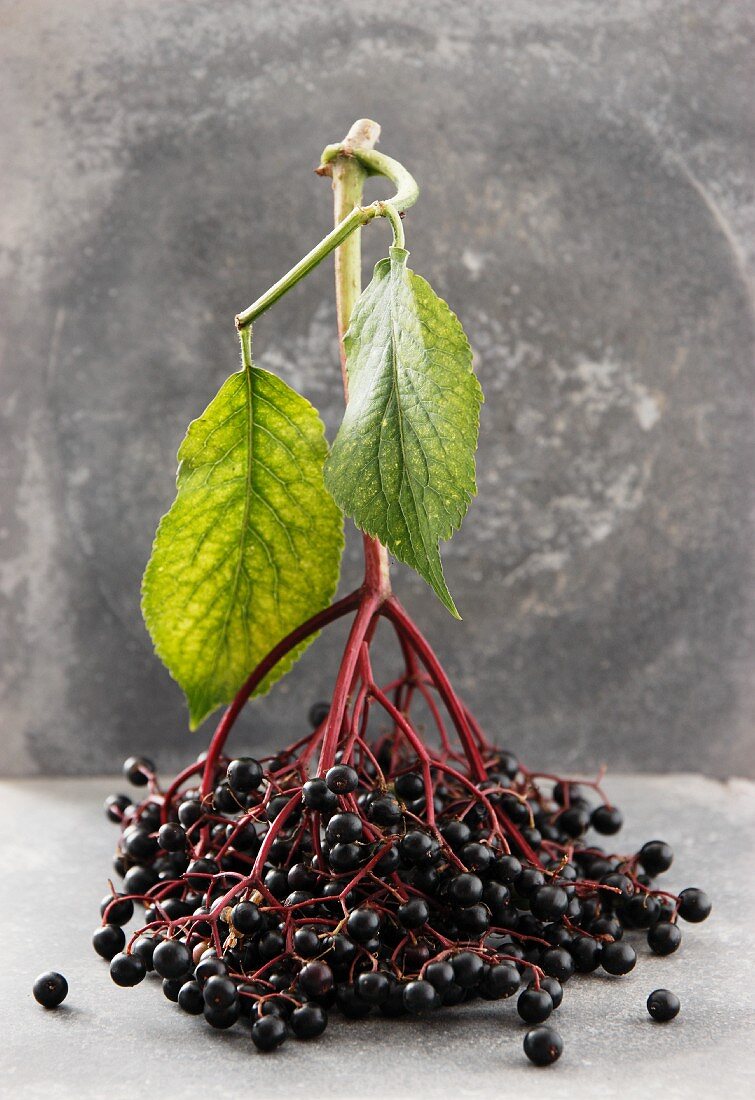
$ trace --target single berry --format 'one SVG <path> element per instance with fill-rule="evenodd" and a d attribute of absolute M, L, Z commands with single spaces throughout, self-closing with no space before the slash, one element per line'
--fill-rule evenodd
<path fill-rule="evenodd" d="M 533 1064 L 541 1067 L 553 1064 L 561 1055 L 563 1051 L 563 1041 L 560 1035 L 553 1029 L 549 1027 L 536 1027 L 526 1033 L 523 1043 L 524 1051 L 527 1057 Z"/>
<path fill-rule="evenodd" d="M 153 763 L 147 757 L 141 757 L 133 756 L 126 759 L 123 765 L 123 775 L 133 786 L 146 786 L 149 781 L 149 776 L 154 773 L 155 768 Z"/>
<path fill-rule="evenodd" d="M 301 1040 L 316 1038 L 325 1031 L 328 1020 L 326 1012 L 319 1004 L 308 1003 L 294 1009 L 289 1019 L 290 1028 L 296 1038 Z"/>
<path fill-rule="evenodd" d="M 328 788 L 337 795 L 342 795 L 351 793 L 357 789 L 358 783 L 358 776 L 356 771 L 351 766 L 339 764 L 330 768 L 326 774 L 325 779 Z"/>
<path fill-rule="evenodd" d="M 330 812 L 337 806 L 337 796 L 328 786 L 325 780 L 317 778 L 306 781 L 303 787 L 302 794 L 305 805 L 310 809 L 322 812 Z"/>
<path fill-rule="evenodd" d="M 569 899 L 564 889 L 558 886 L 544 885 L 537 889 L 531 897 L 530 905 L 531 911 L 537 918 L 543 921 L 556 921 L 566 913 L 569 903 Z"/>
<path fill-rule="evenodd" d="M 235 983 L 228 977 L 220 975 L 215 975 L 207 979 L 203 989 L 203 998 L 206 1005 L 213 1009 L 227 1009 L 237 1001 L 237 991 Z"/>
<path fill-rule="evenodd" d="M 381 922 L 379 914 L 372 908 L 357 908 L 350 913 L 347 921 L 346 928 L 349 935 L 356 943 L 365 944 L 376 936 L 380 928 Z"/>
<path fill-rule="evenodd" d="M 132 801 L 128 795 L 121 794 L 107 796 L 104 806 L 106 816 L 111 821 L 117 824 L 122 822 L 123 814 L 127 807 L 131 805 Z"/>
<path fill-rule="evenodd" d="M 427 902 L 420 898 L 413 898 L 398 907 L 396 915 L 401 926 L 408 930 L 416 930 L 423 926 L 427 921 L 429 917 L 429 908 Z"/>
<path fill-rule="evenodd" d="M 453 956 L 449 959 L 454 975 L 454 982 L 464 989 L 472 989 L 477 985 L 483 975 L 484 964 L 478 955 L 468 951 L 464 951 Z"/>
<path fill-rule="evenodd" d="M 198 982 L 194 980 L 190 980 L 185 982 L 180 988 L 177 1001 L 181 1009 L 191 1015 L 201 1015 L 204 1010 L 204 1000 L 201 987 Z"/>
<path fill-rule="evenodd" d="M 112 960 L 115 955 L 122 951 L 125 945 L 125 934 L 120 926 L 108 923 L 97 929 L 92 937 L 92 944 L 97 954 L 108 961 Z"/>
<path fill-rule="evenodd" d="M 628 973 L 634 968 L 637 958 L 634 948 L 629 944 L 623 941 L 604 944 L 601 954 L 601 965 L 606 972 L 613 975 L 624 975 Z"/>
<path fill-rule="evenodd" d="M 102 900 L 100 907 L 100 915 L 106 919 L 108 923 L 122 926 L 128 923 L 132 917 L 134 912 L 134 902 L 129 898 L 118 895 L 107 894 Z"/>
<path fill-rule="evenodd" d="M 276 1014 L 260 1016 L 254 1023 L 251 1030 L 251 1038 L 256 1048 L 262 1052 L 269 1052 L 280 1046 L 287 1037 L 288 1031 L 286 1023 Z"/>
<path fill-rule="evenodd" d="M 423 780 L 420 774 L 409 772 L 397 777 L 394 782 L 394 788 L 397 795 L 406 802 L 414 801 L 422 797 L 425 792 Z"/>
<path fill-rule="evenodd" d="M 263 919 L 259 909 L 255 903 L 248 901 L 237 902 L 231 911 L 231 922 L 234 929 L 242 935 L 250 935 L 261 928 Z"/>
<path fill-rule="evenodd" d="M 183 827 L 177 823 L 169 822 L 162 825 L 159 829 L 157 839 L 159 847 L 168 852 L 179 852 L 184 850 L 186 846 L 186 834 Z"/>
<path fill-rule="evenodd" d="M 658 955 L 663 956 L 669 955 L 676 951 L 680 945 L 682 937 L 681 932 L 677 925 L 665 921 L 661 921 L 649 929 L 647 936 L 647 942 L 653 952 Z"/>
<path fill-rule="evenodd" d="M 176 940 L 169 939 L 160 943 L 155 947 L 152 958 L 154 970 L 165 979 L 171 979 L 188 978 L 192 963 L 191 954 L 184 944 Z"/>
<path fill-rule="evenodd" d="M 362 821 L 358 815 L 350 812 L 335 813 L 328 822 L 326 829 L 326 838 L 329 844 L 333 845 L 337 843 L 348 843 L 357 841 L 362 838 Z"/>
<path fill-rule="evenodd" d="M 258 789 L 263 779 L 263 769 L 258 761 L 250 757 L 241 757 L 231 761 L 227 770 L 227 781 L 232 790 L 244 794 L 250 793 Z"/>
<path fill-rule="evenodd" d="M 333 973 L 329 965 L 322 961 L 313 961 L 305 964 L 299 975 L 299 986 L 308 997 L 319 997 L 328 993 L 333 988 Z"/>
<path fill-rule="evenodd" d="M 318 701 L 311 705 L 308 714 L 308 718 L 311 726 L 315 729 L 321 725 L 327 718 L 331 708 L 331 704 L 326 701 Z"/>
<path fill-rule="evenodd" d="M 517 1001 L 517 1011 L 522 1020 L 528 1023 L 542 1023 L 549 1017 L 554 1007 L 552 997 L 542 986 L 540 989 L 528 988 L 521 993 Z"/>
<path fill-rule="evenodd" d="M 124 987 L 135 986 L 143 980 L 147 972 L 147 968 L 142 958 L 136 954 L 119 953 L 114 956 L 110 963 L 110 975 L 115 984 Z"/>
<path fill-rule="evenodd" d="M 648 996 L 647 1003 L 647 1011 L 656 1022 L 667 1022 L 676 1017 L 680 1010 L 680 1001 L 674 993 L 666 989 L 657 989 Z"/>
<path fill-rule="evenodd" d="M 569 951 L 562 947 L 554 947 L 543 952 L 539 964 L 546 974 L 562 983 L 568 981 L 575 971 L 574 961 Z"/>
<path fill-rule="evenodd" d="M 44 1007 L 52 1009 L 60 1005 L 67 995 L 68 991 L 68 983 L 64 976 L 56 972 L 45 972 L 37 977 L 33 985 L 33 994 L 37 1002 Z"/>
<path fill-rule="evenodd" d="M 413 1014 L 421 1014 L 438 1006 L 440 1002 L 439 996 L 433 985 L 428 981 L 422 979 L 408 982 L 403 989 L 403 1002 L 407 1011 Z"/>
<path fill-rule="evenodd" d="M 390 994 L 391 982 L 387 975 L 378 971 L 373 971 L 359 975 L 356 982 L 356 990 L 359 997 L 367 1003 L 378 1005 L 384 1003 Z"/>
<path fill-rule="evenodd" d="M 646 872 L 653 877 L 669 869 L 673 861 L 673 852 L 669 845 L 660 840 L 653 840 L 644 844 L 638 854 L 638 861 Z"/>
<path fill-rule="evenodd" d="M 594 809 L 591 815 L 590 822 L 595 831 L 603 835 L 611 836 L 619 832 L 623 825 L 623 815 L 617 807 L 613 807 L 606 805 L 600 805 Z"/>
<path fill-rule="evenodd" d="M 688 922 L 699 923 L 707 919 L 711 911 L 712 905 L 707 895 L 700 888 L 688 887 L 679 893 L 678 904 L 678 912 L 680 917 Z"/>

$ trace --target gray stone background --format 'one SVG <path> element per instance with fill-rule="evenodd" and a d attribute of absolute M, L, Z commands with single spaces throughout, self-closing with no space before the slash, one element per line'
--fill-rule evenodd
<path fill-rule="evenodd" d="M 455 625 L 407 569 L 396 570 L 396 587 L 437 645 L 453 677 L 489 728 L 532 764 L 753 774 L 753 408 L 751 271 L 753 8 L 744 2 L 585 0 L 287 2 L 167 0 L 4 0 L 0 4 L 0 210 L 2 283 L 0 605 L 2 770 L 14 774 L 111 772 L 129 750 L 148 751 L 167 770 L 202 749 L 206 731 L 188 735 L 180 692 L 153 656 L 138 613 L 139 582 L 157 520 L 172 499 L 175 451 L 188 421 L 200 412 L 238 359 L 232 315 L 286 270 L 330 225 L 330 188 L 310 173 L 323 147 L 365 114 L 383 124 L 382 149 L 406 161 L 423 190 L 406 226 L 413 264 L 464 319 L 485 393 L 479 460 L 479 497 L 445 557 L 448 580 L 465 620 Z M 256 357 L 319 405 L 332 436 L 340 412 L 330 265 L 325 265 L 256 326 Z M 274 694 L 248 710 L 239 741 L 257 749 L 301 735 L 307 704 L 330 688 L 342 635 L 335 631 L 318 643 Z M 376 223 L 365 234 L 366 268 L 386 249 L 386 227 Z M 357 578 L 358 543 L 351 540 L 343 586 Z M 387 194 L 375 181 L 368 198 Z"/>

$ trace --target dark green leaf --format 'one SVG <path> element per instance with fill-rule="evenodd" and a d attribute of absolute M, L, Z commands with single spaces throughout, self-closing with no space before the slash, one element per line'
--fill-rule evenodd
<path fill-rule="evenodd" d="M 337 504 L 367 533 L 378 538 L 397 558 L 413 567 L 423 576 L 452 614 L 459 616 L 444 580 L 438 546 L 459 527 L 476 490 L 474 455 L 477 443 L 481 389 L 473 373 L 469 343 L 456 316 L 424 280 L 406 267 L 407 251 L 396 247 L 376 266 L 373 279 L 357 303 L 345 339 L 349 385 L 349 404 L 325 468 L 325 482 Z"/>

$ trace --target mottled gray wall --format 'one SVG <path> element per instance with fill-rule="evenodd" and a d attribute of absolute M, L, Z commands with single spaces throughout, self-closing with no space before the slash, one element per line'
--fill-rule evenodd
<path fill-rule="evenodd" d="M 448 580 L 465 618 L 457 626 L 406 569 L 397 570 L 396 585 L 438 646 L 453 676 L 488 726 L 532 763 L 753 773 L 752 522 L 753 424 L 752 317 L 747 281 L 753 205 L 748 185 L 753 138 L 751 5 L 703 0 L 553 0 L 282 3 L 127 0 L 0 3 L 2 297 L 0 590 L 2 601 L 2 767 L 6 772 L 111 771 L 128 749 L 149 750 L 168 768 L 202 748 L 204 733 L 188 735 L 181 695 L 153 656 L 138 613 L 139 581 L 156 521 L 172 497 L 174 454 L 184 428 L 237 363 L 233 317 L 329 226 L 328 184 L 310 174 L 322 148 L 363 114 L 383 123 L 383 147 L 414 169 L 424 193 L 406 223 L 413 264 L 462 315 L 485 391 L 477 498 L 462 532 L 445 552 Z M 329 264 L 258 324 L 255 353 L 320 406 L 332 433 L 340 414 Z M 244 718 L 248 743 L 279 743 L 300 733 L 306 704 L 330 687 L 341 638 L 337 631 L 311 650 L 294 675 Z M 386 227 L 375 224 L 364 241 L 369 263 L 386 247 Z M 358 545 L 351 543 L 345 579 L 356 578 Z"/>

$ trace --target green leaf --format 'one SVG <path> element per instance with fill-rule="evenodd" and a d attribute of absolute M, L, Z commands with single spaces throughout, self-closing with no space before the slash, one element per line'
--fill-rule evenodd
<path fill-rule="evenodd" d="M 471 350 L 459 320 L 425 281 L 406 267 L 407 251 L 393 246 L 389 257 L 377 263 L 372 281 L 357 302 L 345 338 L 350 402 L 325 467 L 325 483 L 337 504 L 362 530 L 379 539 L 396 557 L 420 573 L 452 614 L 459 617 L 443 576 L 438 544 L 458 529 L 476 491 L 474 453 L 476 449 L 482 391 L 472 369 Z"/>
<path fill-rule="evenodd" d="M 142 611 L 156 651 L 187 695 L 192 729 L 220 704 L 229 702 L 253 669 L 266 653 L 295 627 L 329 603 L 337 585 L 343 542 L 342 517 L 323 487 L 323 464 L 327 451 L 321 419 L 310 403 L 279 379 L 265 371 L 252 366 L 230 376 L 201 417 L 191 424 L 178 452 L 177 498 L 159 525 L 142 586 Z M 309 642 L 305 642 L 283 660 L 257 689 L 262 693 L 288 670 Z"/>

